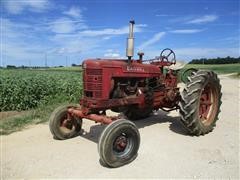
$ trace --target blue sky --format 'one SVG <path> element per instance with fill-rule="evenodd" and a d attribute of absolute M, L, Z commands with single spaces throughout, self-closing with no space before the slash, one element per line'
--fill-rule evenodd
<path fill-rule="evenodd" d="M 0 65 L 21 65 L 44 66 L 46 58 L 48 66 L 69 65 L 73 63 L 80 64 L 84 59 L 100 57 L 105 58 L 125 58 L 126 38 L 128 34 L 128 23 L 130 19 L 134 19 L 136 23 L 135 28 L 135 54 L 140 50 L 145 53 L 145 58 L 152 58 L 159 55 L 162 49 L 167 47 L 173 49 L 176 53 L 177 59 L 181 60 L 188 61 L 194 58 L 202 58 L 233 56 L 238 58 L 239 54 L 239 0 L 233 0 L 143 0 L 103 0 L 78 0 L 1 0 L 1 60 Z"/>

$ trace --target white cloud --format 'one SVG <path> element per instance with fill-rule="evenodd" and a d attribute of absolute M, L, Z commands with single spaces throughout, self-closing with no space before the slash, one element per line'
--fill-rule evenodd
<path fill-rule="evenodd" d="M 143 27 L 147 27 L 149 25 L 145 24 L 138 24 L 134 26 L 136 27 L 134 28 L 138 28 L 136 29 Z"/>
<path fill-rule="evenodd" d="M 110 28 L 98 30 L 87 30 L 80 32 L 79 33 L 83 36 L 88 36 L 90 37 L 93 36 L 91 37 L 96 36 L 111 35 L 117 35 L 126 34 L 128 32 L 128 28 L 126 27 L 127 28 L 113 29 Z"/>
<path fill-rule="evenodd" d="M 101 36 L 118 35 L 128 34 L 129 32 L 129 27 L 127 26 L 125 26 L 121 28 L 108 28 L 97 30 L 87 30 L 79 32 L 79 35 L 89 37 Z M 134 30 L 135 34 L 137 32 L 141 32 L 143 31 L 142 27 L 146 27 L 146 25 L 140 24 L 141 25 L 136 25 Z"/>
<path fill-rule="evenodd" d="M 103 40 L 108 40 L 112 38 L 112 36 L 107 36 L 103 37 Z"/>
<path fill-rule="evenodd" d="M 57 33 L 71 33 L 75 31 L 76 29 L 74 22 L 69 19 L 70 18 L 66 18 L 62 17 L 64 18 L 60 18 L 51 23 L 50 26 L 51 31 Z"/>
<path fill-rule="evenodd" d="M 62 17 L 52 22 L 48 23 L 49 27 L 47 28 L 50 29 L 52 32 L 57 33 L 74 33 L 74 32 L 88 28 L 88 26 L 84 23 L 80 21 L 75 21 L 70 19 L 66 17 Z"/>
<path fill-rule="evenodd" d="M 104 53 L 104 57 L 109 58 L 115 58 L 119 59 L 123 57 L 120 56 L 120 54 L 118 50 L 111 49 L 107 49 L 105 55 Z"/>
<path fill-rule="evenodd" d="M 82 10 L 80 8 L 76 7 L 71 7 L 68 11 L 64 11 L 63 14 L 70 16 L 74 18 L 82 19 Z"/>
<path fill-rule="evenodd" d="M 74 53 L 83 55 L 90 54 L 87 56 L 93 56 L 93 53 L 95 57 L 99 56 L 102 56 L 102 52 L 103 52 L 102 48 L 105 44 L 104 43 L 111 37 L 129 33 L 128 32 L 128 26 L 120 28 L 119 28 L 110 28 L 95 30 L 90 30 L 92 29 L 86 30 L 76 31 L 76 29 L 74 33 L 58 33 L 51 37 L 50 38 L 51 43 L 55 44 L 59 47 L 57 48 L 53 48 L 53 53 L 70 53 L 68 54 Z M 108 49 L 103 55 L 106 57 L 111 58 L 121 58 L 118 51 L 112 49 Z M 139 32 L 144 31 L 142 27 L 146 27 L 146 25 L 136 25 L 135 27 L 135 31 Z M 96 37 L 100 37 L 101 38 L 96 38 Z"/>
<path fill-rule="evenodd" d="M 106 53 L 105 52 L 104 57 L 111 58 L 120 58 L 120 54 L 118 53 Z"/>
<path fill-rule="evenodd" d="M 204 16 L 194 19 L 191 20 L 186 23 L 189 24 L 200 24 L 205 23 L 212 22 L 218 19 L 218 16 L 214 15 L 204 15 Z"/>
<path fill-rule="evenodd" d="M 48 0 L 18 0 L 20 1 L 13 0 L 9 0 L 7 1 L 3 1 L 3 4 L 5 8 L 9 13 L 14 14 L 20 14 L 22 11 L 28 9 L 26 10 L 37 12 L 41 12 L 48 8 L 49 3 Z"/>
<path fill-rule="evenodd" d="M 169 14 L 157 14 L 154 16 L 159 17 L 166 17 L 175 16 L 177 15 Z"/>
<path fill-rule="evenodd" d="M 202 29 L 179 29 L 177 30 L 173 30 L 168 32 L 179 34 L 191 34 L 201 32 L 204 30 Z"/>
<path fill-rule="evenodd" d="M 159 41 L 166 33 L 164 32 L 160 32 L 156 34 L 152 37 L 152 38 L 145 42 L 141 44 L 138 48 L 140 50 L 141 50 Z"/>
<path fill-rule="evenodd" d="M 1 25 L 0 30 L 2 33 L 2 58 L 1 60 L 2 64 L 0 65 L 14 64 L 21 65 L 25 64 L 25 65 L 29 63 L 30 60 L 38 61 L 39 65 L 42 61 L 40 60 L 44 58 L 44 54 L 45 49 L 46 51 L 47 45 L 43 46 L 40 42 L 40 39 L 36 36 L 37 32 L 34 33 L 33 30 L 34 30 L 31 25 L 20 23 L 13 22 L 7 19 L 2 18 L 1 20 L 2 26 Z"/>

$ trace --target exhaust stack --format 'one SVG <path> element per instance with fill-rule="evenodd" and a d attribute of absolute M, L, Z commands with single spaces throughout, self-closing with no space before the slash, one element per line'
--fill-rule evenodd
<path fill-rule="evenodd" d="M 127 41 L 126 55 L 128 58 L 129 62 L 129 64 L 131 59 L 134 55 L 134 42 L 133 31 L 133 27 L 135 23 L 134 19 L 133 21 L 132 19 L 129 23 L 129 38 L 128 36 Z"/>

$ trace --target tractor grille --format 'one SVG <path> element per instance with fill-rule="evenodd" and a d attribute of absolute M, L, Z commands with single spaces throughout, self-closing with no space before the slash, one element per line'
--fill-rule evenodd
<path fill-rule="evenodd" d="M 87 82 L 86 85 L 86 89 L 90 91 L 100 91 L 102 88 L 102 84 L 90 83 Z"/>
<path fill-rule="evenodd" d="M 86 69 L 86 74 L 89 75 L 100 75 L 101 77 L 102 73 L 102 69 Z"/>
<path fill-rule="evenodd" d="M 85 95 L 86 97 L 97 98 L 101 98 L 102 96 L 102 69 L 86 69 L 85 75 L 84 88 Z"/>

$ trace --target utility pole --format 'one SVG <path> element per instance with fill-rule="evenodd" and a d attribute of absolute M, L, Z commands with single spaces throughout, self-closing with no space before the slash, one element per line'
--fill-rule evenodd
<path fill-rule="evenodd" d="M 2 29 L 3 25 L 3 22 L 2 24 L 3 20 L 1 17 L 0 22 L 1 29 L 0 36 L 0 55 L 1 53 L 0 58 L 0 66 L 4 67 L 3 56 L 3 29 L 2 31 L 3 27 Z M 2 8 L 1 9 L 2 11 Z M 2 16 L 2 13 L 1 14 Z"/>
<path fill-rule="evenodd" d="M 47 53 L 45 53 L 45 67 L 47 67 Z"/>
<path fill-rule="evenodd" d="M 68 65 L 68 57 L 66 55 L 66 68 Z"/>

